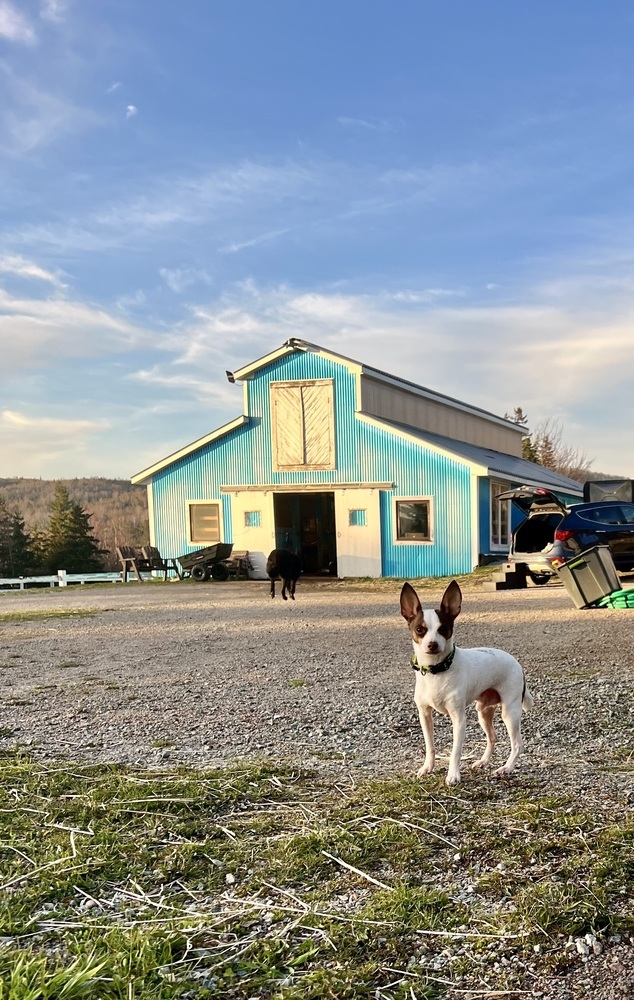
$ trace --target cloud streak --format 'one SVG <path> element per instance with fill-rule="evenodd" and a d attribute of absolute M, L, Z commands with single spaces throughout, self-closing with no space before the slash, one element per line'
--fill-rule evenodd
<path fill-rule="evenodd" d="M 36 43 L 36 34 L 30 22 L 7 0 L 0 0 L 0 36 L 11 42 L 15 42 L 23 44 L 32 45 Z"/>

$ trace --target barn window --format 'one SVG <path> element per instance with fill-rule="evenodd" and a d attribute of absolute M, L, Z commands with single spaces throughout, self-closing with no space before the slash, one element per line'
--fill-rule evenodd
<path fill-rule="evenodd" d="M 366 526 L 367 522 L 366 513 L 367 515 L 366 509 L 349 509 L 349 526 Z"/>
<path fill-rule="evenodd" d="M 189 542 L 194 543 L 204 543 L 209 545 L 220 541 L 220 507 L 219 503 L 191 502 L 188 507 Z"/>
<path fill-rule="evenodd" d="M 332 380 L 311 380 L 313 381 L 275 382 L 270 384 L 273 451 L 274 467 L 276 471 L 286 471 L 312 469 L 335 469 L 334 424 L 334 390 Z"/>
<path fill-rule="evenodd" d="M 400 542 L 433 542 L 432 527 L 431 497 L 426 498 L 416 498 L 396 499 L 395 504 L 395 518 L 396 540 Z"/>
<path fill-rule="evenodd" d="M 258 509 L 258 511 L 245 511 L 244 518 L 245 527 L 261 527 L 261 513 Z"/>

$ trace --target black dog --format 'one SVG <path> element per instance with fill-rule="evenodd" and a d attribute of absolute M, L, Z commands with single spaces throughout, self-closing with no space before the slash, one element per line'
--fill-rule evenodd
<path fill-rule="evenodd" d="M 289 551 L 281 549 L 274 549 L 268 557 L 266 565 L 266 572 L 271 581 L 271 597 L 275 598 L 275 580 L 282 579 L 282 585 L 281 597 L 287 601 L 287 588 L 291 599 L 295 601 L 295 589 L 297 580 L 301 573 L 301 562 L 300 557 Z"/>

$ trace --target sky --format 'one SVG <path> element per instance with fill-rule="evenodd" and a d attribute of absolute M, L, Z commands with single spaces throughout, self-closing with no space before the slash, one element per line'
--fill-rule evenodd
<path fill-rule="evenodd" d="M 590 460 L 594 471 L 634 477 L 634 171 L 634 8 L 630 0 L 533 0 L 528 4 L 499 0 L 224 0 L 0 0 L 0 477 L 129 477 L 242 413 L 242 387 L 228 384 L 224 373 L 263 356 L 291 337 L 302 338 L 502 416 L 520 405 L 533 428 L 548 417 L 560 423 L 565 441 Z"/>

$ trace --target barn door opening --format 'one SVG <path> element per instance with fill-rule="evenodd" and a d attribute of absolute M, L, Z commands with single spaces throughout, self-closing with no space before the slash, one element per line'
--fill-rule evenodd
<path fill-rule="evenodd" d="M 336 575 L 335 495 L 331 492 L 307 492 L 305 493 L 280 493 L 274 495 L 274 510 L 276 547 L 292 551 L 301 556 L 304 575 Z"/>

